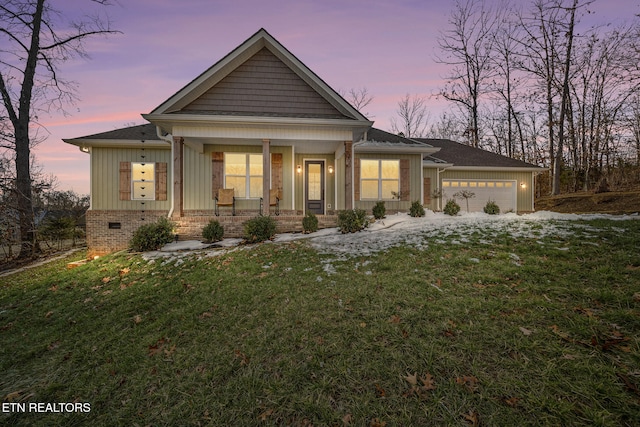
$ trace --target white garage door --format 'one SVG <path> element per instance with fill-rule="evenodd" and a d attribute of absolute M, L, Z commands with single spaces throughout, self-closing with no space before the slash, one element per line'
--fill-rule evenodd
<path fill-rule="evenodd" d="M 468 199 L 470 212 L 482 211 L 488 200 L 494 201 L 499 207 L 501 213 L 512 211 L 516 213 L 517 204 L 516 181 L 504 180 L 443 180 L 443 204 L 447 200 L 451 198 L 457 193 L 465 190 L 475 195 Z M 460 206 L 462 211 L 466 211 L 466 200 L 463 198 L 457 198 L 457 202 Z"/>

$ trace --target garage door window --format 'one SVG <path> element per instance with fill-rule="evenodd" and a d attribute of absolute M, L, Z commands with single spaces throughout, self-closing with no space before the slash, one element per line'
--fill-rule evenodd
<path fill-rule="evenodd" d="M 445 198 L 450 198 L 459 191 L 465 190 L 475 194 L 469 201 L 469 211 L 481 211 L 488 201 L 492 201 L 496 203 L 503 212 L 516 211 L 517 203 L 516 182 L 509 180 L 457 180 L 443 180 L 442 185 L 445 194 Z"/>

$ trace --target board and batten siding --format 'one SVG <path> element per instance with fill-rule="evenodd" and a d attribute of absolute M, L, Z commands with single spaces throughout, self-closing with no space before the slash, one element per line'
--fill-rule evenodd
<path fill-rule="evenodd" d="M 215 206 L 213 197 L 212 166 L 212 152 L 229 152 L 262 154 L 262 146 L 254 145 L 212 145 L 206 144 L 202 154 L 185 145 L 184 150 L 184 210 L 213 210 Z M 273 146 L 269 148 L 271 153 L 281 153 L 283 162 L 283 199 L 280 203 L 280 208 L 285 210 L 291 209 L 292 179 L 291 181 L 292 147 Z M 243 209 L 254 210 L 259 209 L 259 202 L 255 200 L 236 200 L 236 209 Z"/>
<path fill-rule="evenodd" d="M 499 171 L 483 170 L 479 171 L 469 170 L 464 170 L 448 169 L 440 173 L 440 180 L 453 180 L 457 179 L 464 180 L 501 180 L 516 181 L 517 207 L 517 213 L 530 212 L 534 210 L 533 202 L 534 180 L 534 173 L 525 171 Z M 453 194 L 443 194 L 443 207 L 447 199 L 451 198 Z M 524 188 L 521 187 L 521 183 L 525 184 Z"/>
<path fill-rule="evenodd" d="M 356 153 L 355 159 L 395 160 L 403 160 L 405 159 L 409 161 L 409 168 L 408 172 L 409 178 L 409 195 L 402 198 L 402 201 L 394 200 L 385 200 L 387 209 L 391 209 L 408 210 L 412 201 L 421 200 L 421 196 L 423 185 L 421 180 L 422 174 L 422 160 L 421 155 L 415 154 L 393 154 L 361 153 Z M 368 200 L 359 200 L 356 198 L 354 205 L 355 208 L 360 208 L 369 211 L 375 206 L 376 201 Z M 358 194 L 361 183 L 359 177 L 354 175 L 354 189 Z M 399 186 L 406 188 L 406 182 L 401 182 Z M 403 172 L 401 163 L 401 181 L 403 181 Z"/>
<path fill-rule="evenodd" d="M 91 151 L 91 205 L 93 210 L 141 210 L 142 206 L 140 200 L 120 200 L 120 162 L 150 162 L 167 164 L 167 179 L 166 200 L 162 201 L 154 200 L 145 201 L 144 209 L 149 211 L 156 210 L 170 210 L 172 193 L 170 171 L 171 153 L 170 149 L 145 148 L 144 153 L 145 158 L 141 159 L 142 151 L 138 148 L 107 148 L 93 147 Z"/>

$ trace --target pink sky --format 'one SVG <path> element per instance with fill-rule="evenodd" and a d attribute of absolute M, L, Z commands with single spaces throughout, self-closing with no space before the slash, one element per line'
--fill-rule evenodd
<path fill-rule="evenodd" d="M 376 127 L 388 130 L 399 100 L 407 93 L 427 96 L 436 93 L 447 70 L 433 60 L 439 33 L 446 30 L 451 2 L 438 0 L 169 0 L 121 0 L 118 5 L 106 9 L 116 29 L 124 34 L 90 40 L 86 47 L 92 58 L 69 61 L 60 69 L 64 78 L 78 83 L 80 101 L 67 109 L 71 116 L 40 117 L 50 136 L 34 150 L 43 170 L 58 177 L 60 191 L 70 189 L 82 194 L 89 193 L 89 156 L 63 142 L 61 138 L 73 138 L 145 122 L 139 114 L 149 112 L 260 29 L 264 28 L 311 69 L 336 90 L 366 87 L 375 100 L 363 111 L 371 115 Z M 592 8 L 596 13 L 590 17 L 600 22 L 620 22 L 635 13 L 640 13 L 640 0 L 597 0 Z M 86 0 L 51 1 L 65 14 L 81 15 L 91 2 Z M 430 98 L 429 105 L 434 120 L 449 106 L 443 101 Z"/>

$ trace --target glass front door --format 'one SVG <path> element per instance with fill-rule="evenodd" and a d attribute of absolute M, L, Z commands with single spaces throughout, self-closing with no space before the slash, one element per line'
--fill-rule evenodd
<path fill-rule="evenodd" d="M 324 214 L 324 161 L 305 161 L 305 203 L 306 211 L 318 214 Z"/>

